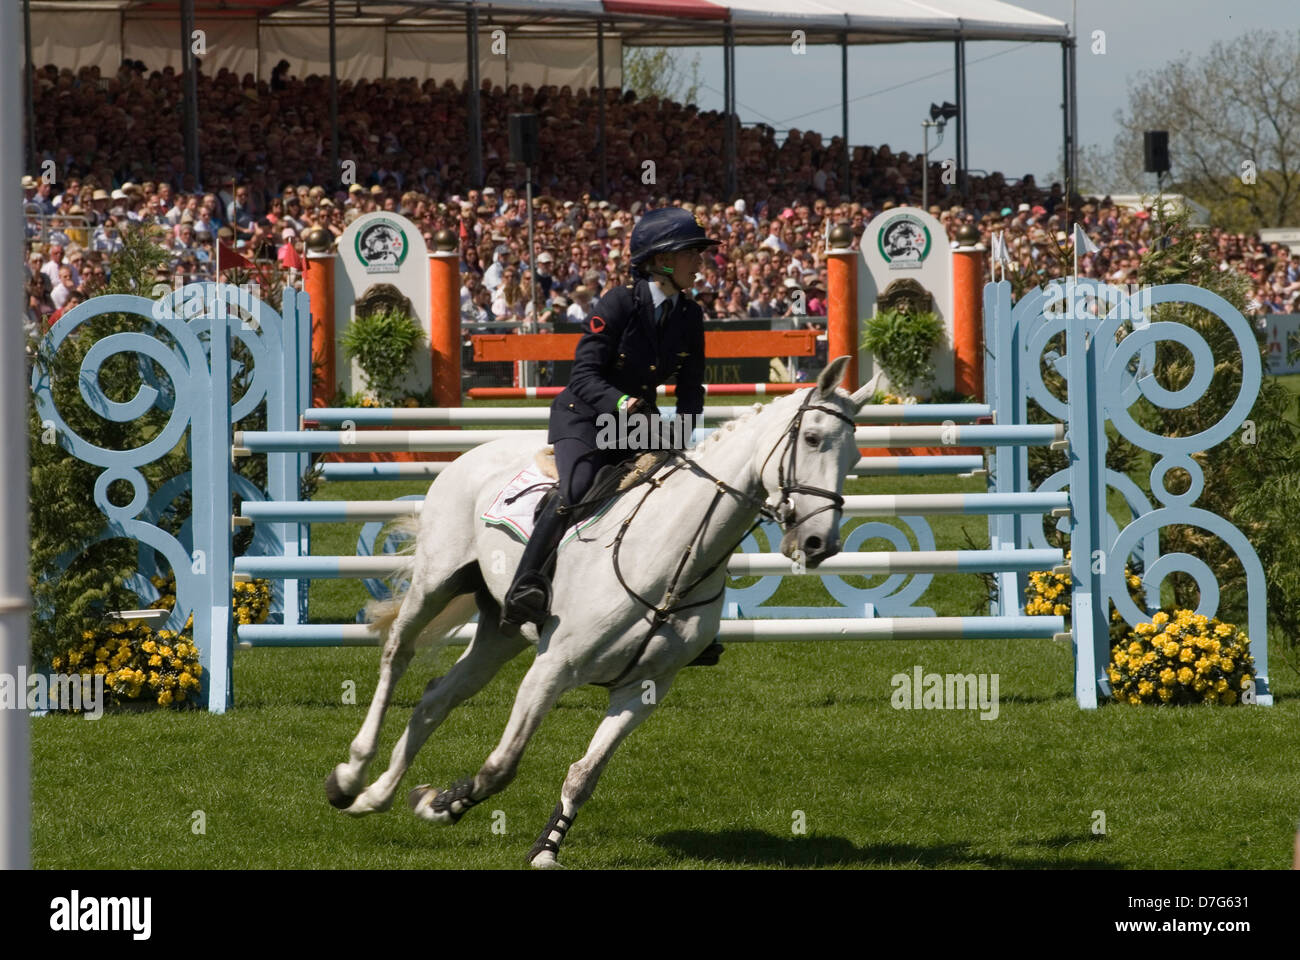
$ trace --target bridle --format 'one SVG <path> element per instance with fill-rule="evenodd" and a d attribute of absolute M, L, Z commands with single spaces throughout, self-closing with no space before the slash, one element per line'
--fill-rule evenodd
<path fill-rule="evenodd" d="M 774 520 L 781 524 L 783 531 L 787 533 L 819 513 L 834 509 L 843 509 L 844 497 L 834 491 L 798 483 L 796 474 L 798 442 L 804 414 L 813 410 L 829 414 L 847 423 L 851 429 L 856 429 L 855 421 L 833 407 L 810 403 L 815 392 L 811 390 L 794 416 L 784 436 L 786 442 L 783 452 L 777 462 L 779 497 L 776 508 L 766 508 Z M 829 502 L 806 515 L 793 524 L 789 522 L 794 515 L 793 503 L 790 498 L 795 493 L 824 498 Z M 759 472 L 760 481 L 769 461 L 782 441 L 778 440 L 764 460 Z M 789 460 L 788 481 L 786 471 L 787 455 Z"/>
<path fill-rule="evenodd" d="M 638 663 L 657 629 L 673 615 L 690 608 L 706 605 L 718 599 L 726 589 L 725 581 L 716 593 L 706 599 L 687 604 L 676 604 L 709 579 L 743 541 L 765 520 L 778 523 L 786 534 L 822 511 L 843 508 L 844 497 L 834 491 L 799 483 L 796 474 L 798 440 L 804 415 L 813 410 L 829 414 L 856 428 L 854 420 L 833 407 L 811 403 L 816 390 L 810 390 L 788 426 L 764 459 L 758 474 L 759 486 L 768 463 L 784 442 L 784 448 L 777 462 L 779 499 L 775 508 L 748 492 L 733 487 L 678 451 L 671 451 L 677 461 L 667 474 L 647 479 L 648 488 L 632 512 L 623 520 L 613 543 L 613 566 L 618 581 L 629 595 L 653 612 L 650 626 L 632 659 L 614 680 L 599 685 L 615 689 Z M 621 545 L 627 529 L 650 495 L 674 473 L 685 468 L 711 481 L 715 487 L 714 497 L 680 559 L 666 593 L 663 607 L 653 603 L 633 590 L 624 579 L 619 563 Z M 723 495 L 731 495 L 757 508 L 758 516 L 737 542 L 687 587 L 678 591 L 677 585 Z M 797 493 L 824 498 L 829 502 L 796 520 L 791 495 Z M 786 469 L 787 455 L 789 463 L 788 476 Z"/>

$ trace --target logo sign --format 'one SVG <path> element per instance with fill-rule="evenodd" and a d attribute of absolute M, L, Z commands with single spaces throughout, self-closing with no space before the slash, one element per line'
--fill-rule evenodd
<path fill-rule="evenodd" d="M 920 269 L 932 246 L 929 228 L 919 219 L 904 212 L 887 221 L 878 234 L 878 246 L 881 255 L 891 270 L 900 269 Z"/>
<path fill-rule="evenodd" d="M 387 219 L 377 219 L 358 232 L 355 241 L 356 254 L 368 274 L 397 272 L 407 255 L 408 244 L 405 232 L 397 222 Z"/>

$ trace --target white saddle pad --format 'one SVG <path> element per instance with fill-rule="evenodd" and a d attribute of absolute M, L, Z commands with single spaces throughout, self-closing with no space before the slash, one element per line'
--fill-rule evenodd
<path fill-rule="evenodd" d="M 530 465 L 512 478 L 498 494 L 480 517 L 484 522 L 504 528 L 522 542 L 528 542 L 534 528 L 534 513 L 539 502 L 556 484 L 556 479 L 545 474 L 536 465 Z M 572 539 L 582 530 L 594 523 L 607 510 L 607 506 L 569 531 L 564 539 L 563 544 Z"/>

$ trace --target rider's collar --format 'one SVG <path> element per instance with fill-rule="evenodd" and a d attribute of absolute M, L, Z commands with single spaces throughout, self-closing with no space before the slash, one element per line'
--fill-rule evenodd
<path fill-rule="evenodd" d="M 675 299 L 677 294 L 668 294 L 664 290 L 659 279 L 653 279 L 649 281 L 649 285 L 652 298 L 652 308 L 657 311 L 661 303 L 667 299 Z M 668 281 L 668 285 L 673 285 L 672 281 Z"/>

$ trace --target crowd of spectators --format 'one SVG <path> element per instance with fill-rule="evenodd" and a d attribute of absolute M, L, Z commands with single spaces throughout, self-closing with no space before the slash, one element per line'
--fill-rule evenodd
<path fill-rule="evenodd" d="M 111 77 L 48 67 L 37 73 L 37 145 L 59 178 L 24 178 L 29 260 L 29 322 L 35 331 L 102 287 L 125 230 L 142 223 L 157 225 L 169 257 L 169 276 L 187 281 L 215 276 L 219 256 L 278 262 L 286 282 L 300 286 L 307 234 L 319 227 L 336 239 L 357 216 L 380 209 L 412 219 L 432 250 L 437 232 L 450 229 L 461 240 L 462 318 L 471 323 L 582 321 L 603 292 L 628 279 L 629 237 L 637 220 L 647 209 L 675 202 L 694 212 L 722 244 L 704 263 L 694 294 L 710 318 L 796 317 L 815 324 L 825 313 L 825 239 L 832 223 L 847 222 L 858 240 L 874 215 L 919 199 L 921 158 L 880 148 L 854 147 L 848 191 L 838 183 L 843 142 L 795 129 L 779 144 L 772 128 L 747 125 L 740 131 L 738 192 L 723 196 L 722 116 L 670 102 L 607 90 L 609 196 L 598 200 L 594 91 L 483 86 L 484 186 L 467 184 L 464 93 L 449 81 L 382 80 L 340 84 L 340 156 L 353 164 L 354 182 L 341 187 L 329 168 L 327 101 L 321 78 L 295 79 L 278 70 L 273 86 L 227 72 L 199 76 L 203 190 L 185 172 L 178 124 L 180 76 L 132 62 Z M 1059 253 L 1071 232 L 1060 184 L 1040 189 L 1029 175 L 1013 182 L 996 173 L 969 179 L 963 199 L 932 170 L 931 210 L 954 240 L 960 227 L 974 225 L 987 245 L 993 232 L 1004 231 L 1014 263 L 1047 279 L 1061 273 Z M 1103 197 L 1070 212 L 1101 250 L 1080 260 L 1080 273 L 1130 283 L 1155 231 L 1149 210 L 1123 210 Z M 1241 269 L 1253 280 L 1252 312 L 1291 312 L 1300 304 L 1300 254 L 1251 236 L 1211 231 L 1224 269 Z M 541 114 L 541 162 L 534 197 L 537 291 L 532 290 L 522 172 L 507 160 L 506 117 L 519 109 Z M 647 159 L 656 163 L 654 184 L 641 183 Z"/>

